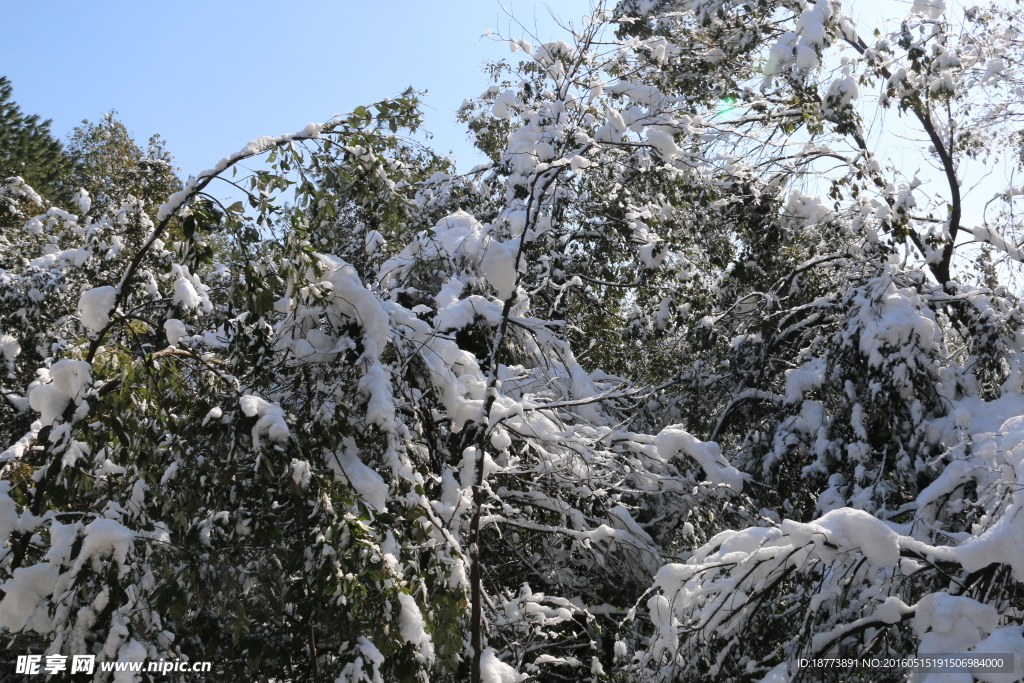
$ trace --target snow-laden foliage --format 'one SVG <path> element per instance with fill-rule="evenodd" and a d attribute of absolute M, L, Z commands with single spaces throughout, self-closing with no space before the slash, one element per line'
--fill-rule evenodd
<path fill-rule="evenodd" d="M 1021 45 L 1012 12 L 993 7 L 948 17 L 940 4 L 917 3 L 896 31 L 865 43 L 839 3 L 630 2 L 592 13 L 566 42 L 507 41 L 519 64 L 492 64 L 493 86 L 458 111 L 489 161 L 464 174 L 404 136 L 420 124 L 412 92 L 289 135 L 259 138 L 190 180 L 158 206 L 104 180 L 102 203 L 81 190 L 70 207 L 51 206 L 20 178 L 5 179 L 0 196 L 0 351 L 3 355 L 0 632 L 8 652 L 93 653 L 105 661 L 188 657 L 216 662 L 215 680 L 635 680 L 802 681 L 801 657 L 973 652 L 1024 652 L 1019 601 L 1024 565 L 1021 505 L 1022 319 L 1014 288 L 1019 187 L 998 192 L 984 216 L 965 216 L 962 181 L 977 169 L 1018 167 Z M 908 178 L 890 162 L 887 138 L 863 124 L 875 114 L 905 121 L 938 171 Z M 843 672 L 867 680 L 902 679 L 895 670 Z M 213 182 L 240 200 L 225 207 Z"/>

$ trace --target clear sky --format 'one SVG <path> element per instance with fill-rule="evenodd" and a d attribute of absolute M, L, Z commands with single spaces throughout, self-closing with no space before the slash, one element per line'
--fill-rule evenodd
<path fill-rule="evenodd" d="M 0 74 L 11 78 L 15 99 L 24 111 L 53 119 L 52 131 L 61 138 L 84 118 L 95 120 L 112 108 L 142 144 L 153 132 L 161 134 L 185 177 L 203 170 L 257 136 L 295 132 L 311 121 L 323 121 L 361 105 L 399 94 L 407 85 L 426 91 L 426 128 L 434 134 L 433 147 L 443 153 L 453 152 L 461 169 L 480 161 L 453 114 L 464 99 L 481 93 L 489 84 L 482 68 L 485 61 L 511 56 L 507 45 L 482 36 L 488 28 L 519 38 L 529 31 L 544 39 L 564 36 L 548 12 L 577 25 L 590 6 L 589 0 L 507 0 L 275 0 L 47 0 L 0 0 Z M 510 24 L 510 14 L 527 28 Z"/>

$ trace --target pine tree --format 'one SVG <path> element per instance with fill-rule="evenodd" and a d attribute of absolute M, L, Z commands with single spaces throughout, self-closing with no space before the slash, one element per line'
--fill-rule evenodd
<path fill-rule="evenodd" d="M 13 87 L 7 77 L 0 77 L 0 178 L 20 176 L 33 188 L 47 197 L 54 198 L 62 191 L 64 178 L 71 168 L 72 163 L 64 151 L 62 144 L 50 134 L 50 120 L 39 121 L 39 115 L 25 115 L 12 99 Z"/>

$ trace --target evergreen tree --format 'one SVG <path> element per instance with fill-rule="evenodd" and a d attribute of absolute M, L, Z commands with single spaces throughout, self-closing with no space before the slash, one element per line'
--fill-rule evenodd
<path fill-rule="evenodd" d="M 50 134 L 50 119 L 40 121 L 38 115 L 24 115 L 12 98 L 13 88 L 8 78 L 0 76 L 0 178 L 20 176 L 33 188 L 47 197 L 54 198 L 60 193 L 65 177 L 73 165 L 60 142 Z"/>

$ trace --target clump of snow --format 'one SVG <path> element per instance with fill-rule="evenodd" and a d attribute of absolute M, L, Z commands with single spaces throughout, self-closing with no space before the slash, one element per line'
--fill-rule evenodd
<path fill-rule="evenodd" d="M 761 679 L 759 683 L 789 683 L 790 679 L 788 672 L 788 664 L 784 662 L 770 670 L 766 676 Z"/>
<path fill-rule="evenodd" d="M 429 232 L 422 233 L 396 256 L 388 260 L 381 266 L 379 273 L 381 279 L 400 278 L 416 264 L 425 261 L 443 261 L 447 260 L 460 261 L 475 261 L 479 256 L 484 239 L 485 228 L 475 217 L 465 211 L 459 210 L 438 221 Z"/>
<path fill-rule="evenodd" d="M 672 135 L 666 132 L 652 128 L 647 131 L 647 142 L 656 149 L 663 159 L 670 161 L 677 158 L 682 154 L 682 150 L 677 146 Z"/>
<path fill-rule="evenodd" d="M 766 78 L 779 73 L 792 63 L 794 58 L 793 54 L 798 36 L 796 32 L 790 32 L 783 33 L 770 50 L 768 58 L 763 70 Z"/>
<path fill-rule="evenodd" d="M 86 443 L 72 439 L 61 459 L 61 467 L 72 467 L 80 460 L 85 458 L 92 451 Z"/>
<path fill-rule="evenodd" d="M 990 636 L 980 643 L 972 652 L 979 656 L 1001 654 L 1011 654 L 1014 663 L 1012 672 L 986 672 L 982 671 L 973 673 L 975 679 L 984 683 L 1016 683 L 1024 678 L 1024 639 L 1021 626 L 1017 625 L 997 629 L 992 632 Z"/>
<path fill-rule="evenodd" d="M 501 661 L 493 648 L 487 647 L 481 655 L 481 677 L 482 683 L 519 683 L 523 680 L 524 676 L 518 672 L 511 666 Z"/>
<path fill-rule="evenodd" d="M 305 126 L 302 130 L 296 133 L 295 137 L 311 139 L 317 139 L 321 137 L 321 132 L 323 128 L 323 124 L 321 123 L 311 122 Z"/>
<path fill-rule="evenodd" d="M 851 71 L 849 67 L 843 67 L 842 75 L 832 82 L 826 94 L 823 110 L 826 115 L 845 108 L 859 97 L 859 88 L 856 77 Z"/>
<path fill-rule="evenodd" d="M 68 562 L 74 543 L 78 537 L 79 524 L 62 524 L 51 521 L 50 528 L 50 547 L 44 557 L 45 561 L 58 565 Z"/>
<path fill-rule="evenodd" d="M 0 193 L 19 196 L 23 197 L 33 204 L 44 205 L 44 200 L 40 195 L 19 176 L 15 176 L 6 179 L 6 184 L 0 187 Z"/>
<path fill-rule="evenodd" d="M 425 630 L 425 622 L 421 612 L 414 598 L 406 593 L 399 593 L 398 597 L 401 608 L 399 623 L 399 631 L 402 638 L 407 642 L 415 646 L 418 650 L 418 657 L 430 663 L 434 658 L 434 647 L 430 636 Z"/>
<path fill-rule="evenodd" d="M 822 358 L 815 358 L 805 363 L 798 368 L 786 370 L 785 375 L 785 403 L 795 403 L 802 400 L 805 393 L 810 390 L 820 387 L 824 382 L 827 368 L 826 360 Z"/>
<path fill-rule="evenodd" d="M 498 298 L 503 301 L 509 299 L 515 291 L 516 278 L 515 257 L 518 246 L 516 241 L 505 243 L 490 241 L 481 264 L 481 272 L 488 282 L 495 288 Z"/>
<path fill-rule="evenodd" d="M 344 478 L 355 492 L 359 494 L 366 504 L 379 512 L 387 512 L 386 503 L 388 492 L 387 485 L 379 474 L 361 461 L 354 451 L 354 441 L 346 447 L 342 453 L 333 453 L 327 460 L 328 464 L 337 475 Z"/>
<path fill-rule="evenodd" d="M 342 259 L 321 253 L 320 258 L 327 269 L 323 279 L 331 284 L 331 305 L 334 312 L 356 321 L 361 328 L 364 351 L 361 360 L 367 368 L 359 383 L 359 390 L 368 397 L 367 420 L 386 429 L 393 428 L 395 421 L 395 407 L 388 373 L 380 362 L 380 357 L 388 342 L 391 331 L 390 318 L 377 297 L 364 286 L 356 270 Z"/>
<path fill-rule="evenodd" d="M 44 426 L 53 424 L 62 414 L 70 401 L 79 401 L 87 390 L 91 382 L 91 365 L 84 361 L 65 359 L 53 364 L 49 369 L 40 371 L 40 378 L 31 385 L 28 394 L 29 406 L 41 414 L 40 421 Z M 44 383 L 48 378 L 50 383 Z"/>
<path fill-rule="evenodd" d="M 269 402 L 257 396 L 246 394 L 239 399 L 240 407 L 245 415 L 250 417 L 259 416 L 258 420 L 252 429 L 252 437 L 254 448 L 260 448 L 261 435 L 266 434 L 271 440 L 281 444 L 287 443 L 290 433 L 285 417 L 284 411 L 279 404 Z"/>
<path fill-rule="evenodd" d="M 79 213 L 83 215 L 88 213 L 91 207 L 91 200 L 87 191 L 80 188 L 74 196 L 72 200 L 78 209 Z"/>
<path fill-rule="evenodd" d="M 573 172 L 578 172 L 591 166 L 592 162 L 587 157 L 580 155 L 574 155 L 570 160 L 570 167 Z"/>
<path fill-rule="evenodd" d="M 899 561 L 899 535 L 883 522 L 865 511 L 851 508 L 840 508 L 831 511 L 814 521 L 806 524 L 784 519 L 780 528 L 782 532 L 799 544 L 814 543 L 815 538 L 827 540 L 845 550 L 856 549 L 863 553 L 867 560 L 876 567 L 894 567 Z"/>
<path fill-rule="evenodd" d="M 207 294 L 208 289 L 197 276 L 190 273 L 187 267 L 175 263 L 172 267 L 172 276 L 174 276 L 172 304 L 181 306 L 187 310 L 193 310 L 200 307 L 206 312 L 212 311 L 212 305 Z"/>
<path fill-rule="evenodd" d="M 498 425 L 493 430 L 490 437 L 490 442 L 492 446 L 500 451 L 504 451 L 512 444 L 512 440 L 506 429 Z"/>
<path fill-rule="evenodd" d="M 366 410 L 366 418 L 369 423 L 376 424 L 388 429 L 394 426 L 395 407 L 391 389 L 389 376 L 383 366 L 378 362 L 371 362 L 365 373 L 358 383 L 359 390 L 368 398 Z"/>
<path fill-rule="evenodd" d="M 21 352 L 21 348 L 16 338 L 6 333 L 0 333 L 0 352 L 9 365 L 13 364 L 14 360 Z"/>
<path fill-rule="evenodd" d="M 311 471 L 308 462 L 303 460 L 293 458 L 290 465 L 291 479 L 299 486 L 303 489 L 308 488 L 311 480 Z"/>
<path fill-rule="evenodd" d="M 996 78 L 1004 73 L 1006 66 L 1004 60 L 998 57 L 993 57 L 986 62 L 986 70 L 982 79 L 984 83 Z"/>
<path fill-rule="evenodd" d="M 879 605 L 875 609 L 871 616 L 872 619 L 876 619 L 886 624 L 895 624 L 901 622 L 906 614 L 912 613 L 912 609 L 896 596 L 889 596 Z"/>
<path fill-rule="evenodd" d="M 915 633 L 920 640 L 919 653 L 958 653 L 974 647 L 998 625 L 999 615 L 993 606 L 980 603 L 966 596 L 956 596 L 945 593 L 931 593 L 920 600 L 917 605 L 913 625 Z"/>
<path fill-rule="evenodd" d="M 366 253 L 371 255 L 377 252 L 381 246 L 385 244 L 386 241 L 382 233 L 376 230 L 370 230 L 365 237 L 364 248 Z"/>
<path fill-rule="evenodd" d="M 734 467 L 729 464 L 721 454 L 720 446 L 714 442 L 702 442 L 675 424 L 662 430 L 654 440 L 659 454 L 666 461 L 674 457 L 677 453 L 681 452 L 694 459 L 703 469 L 709 481 L 727 486 L 739 492 L 743 487 L 743 475 Z"/>
<path fill-rule="evenodd" d="M 477 469 L 478 449 L 474 447 L 469 447 L 464 450 L 459 476 L 459 480 L 462 488 L 468 488 L 476 484 L 478 474 Z M 492 458 L 489 453 L 484 452 L 482 481 L 487 481 L 491 474 L 502 471 L 503 468 L 498 465 Z"/>
<path fill-rule="evenodd" d="M 117 662 L 142 662 L 146 660 L 148 656 L 148 651 L 145 645 L 136 639 L 133 638 L 128 642 L 121 645 L 117 651 Z M 129 670 L 121 670 L 115 672 L 113 678 L 113 683 L 134 683 L 137 679 L 135 674 Z"/>
<path fill-rule="evenodd" d="M 112 286 L 95 287 L 81 294 L 78 305 L 78 309 L 83 325 L 88 329 L 94 332 L 100 332 L 110 321 L 109 315 L 114 305 L 118 291 Z"/>
<path fill-rule="evenodd" d="M 84 247 L 62 250 L 51 244 L 43 248 L 44 255 L 40 257 L 32 259 L 30 262 L 32 266 L 40 269 L 48 269 L 69 264 L 76 266 L 82 266 L 91 258 L 92 252 L 88 249 Z"/>
<path fill-rule="evenodd" d="M 509 119 L 516 110 L 517 98 L 514 91 L 507 89 L 496 98 L 492 106 L 492 113 L 496 118 L 503 119 Z"/>
<path fill-rule="evenodd" d="M 385 660 L 383 654 L 375 647 L 373 643 L 363 636 L 359 636 L 356 641 L 356 647 L 359 654 L 354 661 L 345 665 L 335 683 L 360 683 L 364 681 L 375 683 L 381 683 L 382 681 L 379 671 Z M 371 670 L 370 677 L 365 676 L 364 664 L 369 664 Z"/>
<path fill-rule="evenodd" d="M 55 363 L 50 367 L 49 372 L 53 385 L 63 394 L 72 400 L 76 400 L 83 395 L 91 383 L 91 364 L 85 361 L 66 359 Z"/>
<path fill-rule="evenodd" d="M 641 261 L 646 268 L 654 270 L 659 268 L 666 259 L 669 253 L 664 247 L 661 238 L 653 234 L 647 235 L 647 241 L 639 250 L 639 254 Z"/>
<path fill-rule="evenodd" d="M 856 302 L 861 307 L 857 317 L 862 329 L 859 341 L 860 350 L 866 355 L 871 366 L 880 367 L 884 361 L 886 347 L 898 349 L 911 348 L 914 343 L 924 351 L 937 351 L 942 334 L 931 310 L 924 306 L 919 295 L 911 288 L 897 289 L 890 283 L 875 301 L 858 296 Z"/>
<path fill-rule="evenodd" d="M 99 560 L 105 557 L 112 556 L 119 568 L 119 575 L 123 577 L 127 570 L 126 564 L 128 555 L 138 534 L 116 520 L 107 518 L 100 518 L 92 521 L 83 529 L 84 540 L 79 554 L 72 569 L 72 574 L 77 574 L 87 561 L 92 561 L 93 570 L 97 572 L 101 571 Z"/>
<path fill-rule="evenodd" d="M 181 338 L 187 335 L 187 330 L 185 325 L 181 320 L 175 319 L 168 319 L 164 324 L 164 328 L 167 340 L 169 345 L 174 346 L 179 342 Z"/>
<path fill-rule="evenodd" d="M 821 63 L 817 52 L 828 45 L 826 26 L 832 15 L 832 7 L 829 0 L 818 0 L 815 4 L 803 11 L 797 23 L 796 31 L 784 32 L 770 50 L 768 59 L 763 70 L 766 79 L 779 74 L 791 66 L 806 70 L 816 68 Z"/>
<path fill-rule="evenodd" d="M 52 627 L 51 621 L 47 613 L 46 599 L 53 593 L 59 573 L 58 568 L 50 563 L 42 562 L 29 567 L 20 567 L 14 570 L 13 575 L 0 586 L 6 595 L 0 602 L 0 627 L 14 633 L 19 632 L 27 627 L 41 633 L 48 632 Z"/>

